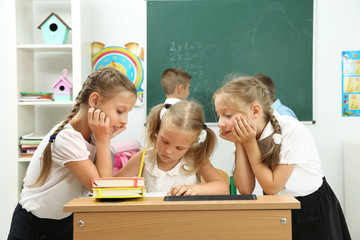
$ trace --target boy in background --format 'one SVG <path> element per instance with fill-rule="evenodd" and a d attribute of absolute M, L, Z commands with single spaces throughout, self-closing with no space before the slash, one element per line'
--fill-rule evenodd
<path fill-rule="evenodd" d="M 178 68 L 169 68 L 164 71 L 161 78 L 161 85 L 163 89 L 167 99 L 166 98 L 165 104 L 173 104 L 181 100 L 185 100 L 188 98 L 189 94 L 190 82 L 191 78 L 190 74 L 183 70 Z"/>
<path fill-rule="evenodd" d="M 297 118 L 294 112 L 288 107 L 282 104 L 279 99 L 276 98 L 275 93 L 275 85 L 271 78 L 268 76 L 264 74 L 258 74 L 254 76 L 254 77 L 261 81 L 268 89 L 269 90 L 272 103 L 271 107 L 277 111 L 280 115 L 286 115 L 291 116 L 295 118 Z"/>

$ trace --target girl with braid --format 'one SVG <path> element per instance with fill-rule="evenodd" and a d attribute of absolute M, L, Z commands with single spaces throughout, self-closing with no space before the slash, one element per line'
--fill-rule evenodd
<path fill-rule="evenodd" d="M 145 179 L 147 192 L 158 192 L 167 193 L 167 195 L 199 195 L 222 194 L 229 194 L 229 186 L 213 166 L 209 159 L 212 153 L 216 143 L 216 137 L 214 132 L 205 125 L 202 106 L 196 102 L 183 100 L 173 104 L 161 104 L 154 107 L 149 114 L 146 132 L 148 147 L 144 158 L 143 175 Z M 131 157 L 125 166 L 116 173 L 115 176 L 135 176 L 138 172 L 141 164 L 142 150 Z M 203 131 L 206 136 L 203 141 L 199 141 L 199 137 Z M 201 176 L 206 183 L 200 184 Z"/>
<path fill-rule="evenodd" d="M 308 129 L 295 118 L 288 116 L 282 116 L 275 110 L 271 108 L 271 102 L 268 89 L 260 81 L 253 77 L 235 77 L 217 90 L 213 95 L 213 99 L 218 119 L 219 134 L 222 138 L 235 144 L 235 159 L 234 182 L 240 194 L 252 194 L 257 179 L 265 194 L 274 195 L 292 195 L 301 202 L 301 209 L 292 211 L 292 229 L 293 239 L 317 240 L 322 239 L 332 240 L 351 239 L 342 210 L 337 198 L 325 179 L 316 145 Z"/>
<path fill-rule="evenodd" d="M 93 178 L 112 176 L 112 162 L 110 148 L 110 139 L 125 130 L 128 119 L 128 114 L 135 104 L 136 98 L 136 88 L 128 78 L 118 71 L 112 68 L 103 68 L 92 73 L 84 83 L 82 89 L 77 96 L 75 105 L 66 119 L 52 129 L 40 144 L 30 162 L 24 182 L 24 187 L 21 194 L 19 202 L 14 212 L 8 239 L 73 239 L 73 217 L 71 213 L 63 212 L 63 205 L 74 198 L 86 196 L 91 188 L 91 182 Z"/>

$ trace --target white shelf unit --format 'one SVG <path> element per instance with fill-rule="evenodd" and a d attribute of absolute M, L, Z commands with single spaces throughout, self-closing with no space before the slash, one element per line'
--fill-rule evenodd
<path fill-rule="evenodd" d="M 11 107 L 10 118 L 14 124 L 10 131 L 12 169 L 15 173 L 11 180 L 12 189 L 16 189 L 12 194 L 11 200 L 16 204 L 22 188 L 22 181 L 31 158 L 20 158 L 19 140 L 22 135 L 33 132 L 41 134 L 46 134 L 57 123 L 63 120 L 69 112 L 80 89 L 87 76 L 91 71 L 91 20 L 90 16 L 91 12 L 88 8 L 88 0 L 11 0 L 9 9 L 13 18 L 9 21 L 13 26 L 14 31 L 9 34 L 9 72 L 11 98 L 10 103 Z M 53 92 L 52 86 L 62 75 L 63 68 L 68 70 L 68 79 L 73 83 L 73 92 L 72 101 L 60 102 L 19 102 L 20 92 Z M 41 31 L 37 28 L 53 11 L 71 28 L 66 44 L 44 44 Z"/>

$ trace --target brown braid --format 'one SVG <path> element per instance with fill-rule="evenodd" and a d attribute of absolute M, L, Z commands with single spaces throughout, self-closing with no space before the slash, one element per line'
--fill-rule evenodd
<path fill-rule="evenodd" d="M 137 91 L 135 87 L 131 81 L 124 75 L 118 71 L 110 67 L 106 67 L 98 70 L 89 75 L 87 80 L 85 81 L 81 90 L 75 100 L 76 102 L 73 107 L 71 111 L 66 118 L 57 129 L 53 132 L 52 137 L 55 139 L 57 135 L 64 127 L 78 112 L 82 104 L 86 104 L 86 107 L 90 96 L 92 92 L 97 92 L 105 99 L 110 98 L 114 95 L 120 91 L 127 91 L 131 92 L 136 96 Z M 34 183 L 30 187 L 42 186 L 47 180 L 49 176 L 52 165 L 52 153 L 51 149 L 52 141 L 49 141 L 42 155 L 42 161 L 40 174 Z"/>
<path fill-rule="evenodd" d="M 49 141 L 42 155 L 42 159 L 43 159 L 41 167 L 41 171 L 39 176 L 35 182 L 35 183 L 31 185 L 31 187 L 40 186 L 41 186 L 45 183 L 48 178 L 50 174 L 50 170 L 52 166 L 52 158 L 51 143 L 53 143 Z M 69 122 L 76 114 L 80 106 L 80 102 L 76 102 L 76 103 L 70 113 L 60 126 L 54 131 L 52 135 L 56 138 L 57 134 L 62 130 L 65 125 L 69 123 Z M 50 159 L 46 162 L 45 159 Z"/>
<path fill-rule="evenodd" d="M 265 154 L 261 157 L 262 162 L 266 165 L 272 170 L 274 170 L 280 159 L 280 152 L 281 144 L 273 144 L 272 148 Z M 271 115 L 270 122 L 272 125 L 274 129 L 274 133 L 277 134 L 281 134 L 281 128 L 276 118 L 272 113 Z"/>

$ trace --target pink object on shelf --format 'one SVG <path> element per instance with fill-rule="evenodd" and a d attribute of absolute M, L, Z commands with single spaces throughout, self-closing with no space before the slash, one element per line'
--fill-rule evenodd
<path fill-rule="evenodd" d="M 63 76 L 61 77 L 54 83 L 52 87 L 54 90 L 54 96 L 53 94 L 54 101 L 71 101 L 72 99 L 72 90 L 73 86 L 71 82 L 67 79 L 67 69 L 63 69 Z"/>

